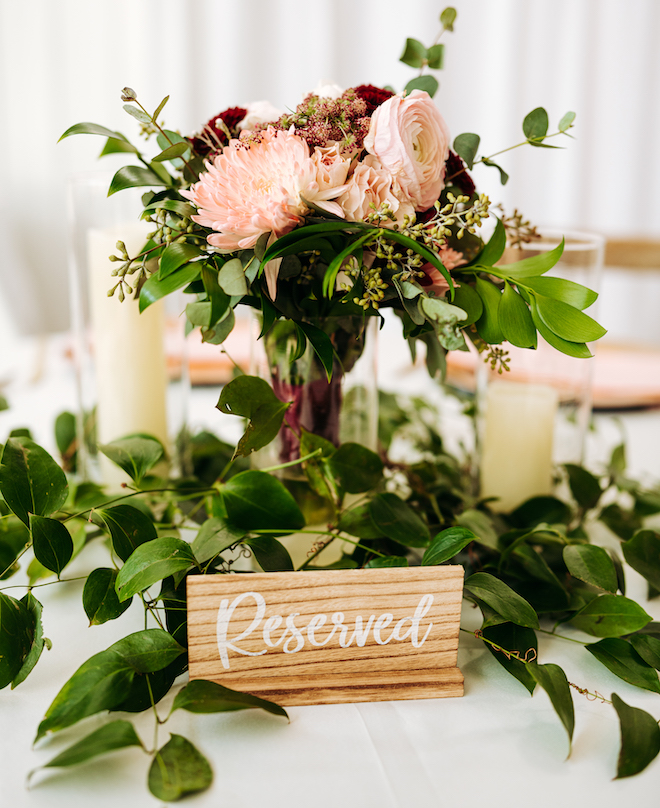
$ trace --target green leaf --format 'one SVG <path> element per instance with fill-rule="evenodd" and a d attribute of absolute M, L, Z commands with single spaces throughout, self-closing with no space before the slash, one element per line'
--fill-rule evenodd
<path fill-rule="evenodd" d="M 363 244 L 373 238 L 374 234 L 374 230 L 370 230 L 365 233 L 355 240 L 351 242 L 340 252 L 333 257 L 324 275 L 322 286 L 323 294 L 327 297 L 332 297 L 335 290 L 337 276 L 347 258 L 355 253 L 360 251 Z"/>
<path fill-rule="evenodd" d="M 96 515 L 102 520 L 109 529 L 112 540 L 113 549 L 122 561 L 126 561 L 135 549 L 140 545 L 157 538 L 157 532 L 153 521 L 143 512 L 128 504 L 121 504 L 114 507 L 95 511 Z"/>
<path fill-rule="evenodd" d="M 581 508 L 587 510 L 595 507 L 599 501 L 602 491 L 598 479 L 584 468 L 580 466 L 572 464 L 565 464 L 564 467 L 568 474 L 569 484 L 573 497 Z"/>
<path fill-rule="evenodd" d="M 197 213 L 197 209 L 188 203 L 178 199 L 157 199 L 159 200 L 149 202 L 145 207 L 144 213 L 153 213 L 158 209 L 162 209 L 174 212 L 185 218 L 190 218 Z"/>
<path fill-rule="evenodd" d="M 136 548 L 119 572 L 116 582 L 116 591 L 120 602 L 127 600 L 137 593 L 143 591 L 158 581 L 176 573 L 186 571 L 195 565 L 196 561 L 189 543 L 175 537 L 163 537 L 141 545 Z"/>
<path fill-rule="evenodd" d="M 170 96 L 166 95 L 162 100 L 154 112 L 152 118 L 153 121 L 157 121 L 157 119 L 160 114 L 169 100 Z"/>
<path fill-rule="evenodd" d="M 12 689 L 21 684 L 31 672 L 39 660 L 45 645 L 50 649 L 50 641 L 43 637 L 42 614 L 43 608 L 41 603 L 29 592 L 20 600 L 32 619 L 29 634 L 31 638 L 29 649 L 18 672 L 13 679 L 11 685 Z M 0 653 L 2 653 L 2 644 L 0 640 Z M 1 620 L 1 606 L 0 608 L 0 622 Z"/>
<path fill-rule="evenodd" d="M 80 720 L 103 710 L 111 709 L 123 700 L 136 672 L 114 651 L 109 649 L 93 656 L 80 666 L 55 697 L 39 727 L 35 742 L 49 732 L 54 732 L 75 724 Z"/>
<path fill-rule="evenodd" d="M 379 456 L 374 452 L 359 444 L 347 442 L 341 445 L 329 458 L 327 465 L 341 487 L 345 492 L 353 494 L 366 492 L 374 488 L 383 479 L 383 464 Z"/>
<path fill-rule="evenodd" d="M 537 344 L 536 330 L 528 306 L 519 294 L 515 292 L 508 282 L 505 282 L 498 311 L 498 322 L 505 339 L 511 344 L 521 348 L 536 348 Z"/>
<path fill-rule="evenodd" d="M 120 133 L 90 122 L 83 122 L 72 126 L 61 135 L 58 142 L 69 136 L 77 134 L 94 134 L 110 138 L 125 140 L 125 137 Z"/>
<path fill-rule="evenodd" d="M 471 542 L 476 539 L 475 533 L 465 527 L 455 526 L 442 531 L 435 536 L 430 545 L 425 552 L 421 562 L 423 566 L 441 564 L 455 556 Z"/>
<path fill-rule="evenodd" d="M 428 297 L 424 295 L 419 298 L 421 310 L 428 321 L 432 324 L 441 345 L 447 350 L 458 350 L 465 347 L 465 340 L 461 330 L 463 322 L 467 317 L 463 310 L 449 303 L 443 298 Z"/>
<path fill-rule="evenodd" d="M 496 286 L 491 282 L 478 277 L 476 280 L 476 290 L 482 300 L 483 306 L 483 311 L 481 316 L 476 322 L 476 327 L 480 337 L 488 344 L 499 344 L 504 341 L 504 336 L 499 321 L 499 309 L 502 295 Z"/>
<path fill-rule="evenodd" d="M 645 663 L 660 671 L 660 639 L 654 636 L 645 634 L 631 634 L 628 638 L 633 647 Z"/>
<path fill-rule="evenodd" d="M 427 51 L 426 56 L 429 69 L 443 69 L 444 51 L 444 46 L 442 43 L 438 43 L 431 46 Z"/>
<path fill-rule="evenodd" d="M 60 753 L 41 768 L 54 768 L 74 766 L 112 751 L 133 746 L 144 747 L 131 722 L 124 720 L 116 720 L 102 726 Z"/>
<path fill-rule="evenodd" d="M 509 179 L 508 173 L 498 164 L 491 159 L 486 157 L 482 157 L 482 163 L 487 166 L 496 168 L 499 172 L 501 185 L 506 185 Z"/>
<path fill-rule="evenodd" d="M 430 97 L 433 98 L 439 87 L 439 83 L 433 76 L 427 75 L 423 75 L 414 78 L 406 84 L 405 89 L 406 94 L 410 94 L 414 90 L 426 91 Z"/>
<path fill-rule="evenodd" d="M 130 104 L 124 104 L 123 109 L 129 114 L 142 123 L 151 123 L 151 119 L 149 115 L 137 107 Z"/>
<path fill-rule="evenodd" d="M 372 558 L 365 566 L 365 568 L 380 568 L 403 567 L 408 567 L 409 565 L 408 559 L 404 556 L 386 556 L 384 557 L 380 557 Z"/>
<path fill-rule="evenodd" d="M 571 618 L 572 625 L 581 630 L 598 637 L 616 637 L 636 631 L 644 627 L 652 619 L 638 603 L 620 595 L 604 594 L 594 599 L 579 612 Z"/>
<path fill-rule="evenodd" d="M 25 525 L 29 525 L 29 513 L 41 516 L 49 516 L 60 508 L 65 502 L 68 492 L 68 484 L 64 473 L 50 455 L 30 439 L 25 437 L 14 437 L 7 440 L 0 465 L 0 491 L 7 505 Z"/>
<path fill-rule="evenodd" d="M 656 588 L 660 590 L 660 534 L 654 530 L 646 529 L 637 532 L 632 538 L 622 544 L 622 549 L 626 562 Z"/>
<path fill-rule="evenodd" d="M 243 540 L 244 544 L 251 548 L 254 556 L 264 572 L 294 571 L 294 566 L 291 557 L 284 545 L 272 536 L 261 535 Z"/>
<path fill-rule="evenodd" d="M 186 264 L 179 269 L 163 279 L 159 278 L 158 274 L 154 274 L 145 282 L 140 291 L 139 308 L 141 312 L 158 300 L 176 291 L 189 284 L 198 278 L 200 271 L 199 262 Z"/>
<path fill-rule="evenodd" d="M 489 573 L 478 572 L 465 579 L 464 590 L 485 603 L 493 609 L 507 621 L 522 626 L 535 629 L 539 627 L 538 617 L 529 603 L 502 581 Z"/>
<path fill-rule="evenodd" d="M 500 260 L 506 247 L 506 231 L 500 219 L 496 217 L 496 224 L 495 229 L 490 239 L 470 264 L 477 264 L 481 266 L 492 266 Z"/>
<path fill-rule="evenodd" d="M 248 288 L 244 270 L 240 258 L 235 258 L 226 262 L 220 269 L 218 277 L 218 284 L 225 293 L 230 296 L 245 296 L 248 292 Z"/>
<path fill-rule="evenodd" d="M 46 517 L 42 517 L 30 514 L 30 528 L 32 536 L 33 550 L 36 558 L 43 566 L 59 575 L 73 555 L 73 542 L 67 529 L 60 521 Z"/>
<path fill-rule="evenodd" d="M 315 326 L 303 321 L 294 321 L 296 324 L 304 333 L 325 370 L 328 381 L 332 378 L 334 359 L 334 348 L 329 336 L 323 331 Z"/>
<path fill-rule="evenodd" d="M 542 295 L 559 300 L 578 309 L 582 310 L 592 305 L 598 297 L 597 293 L 586 287 L 571 281 L 562 278 L 538 276 L 524 279 L 524 286 Z"/>
<path fill-rule="evenodd" d="M 536 633 L 531 629 L 507 622 L 496 625 L 491 625 L 481 630 L 484 637 L 513 654 L 507 655 L 494 648 L 488 643 L 484 643 L 496 660 L 532 694 L 537 682 L 530 672 L 530 663 L 536 659 L 538 647 Z"/>
<path fill-rule="evenodd" d="M 602 509 L 598 518 L 613 532 L 620 538 L 627 541 L 631 539 L 642 526 L 642 520 L 635 512 L 621 507 L 618 503 L 614 502 Z"/>
<path fill-rule="evenodd" d="M 529 671 L 541 687 L 546 691 L 555 710 L 566 730 L 569 738 L 569 750 L 572 740 L 575 722 L 574 708 L 568 680 L 562 668 L 555 664 L 534 664 L 529 666 Z"/>
<path fill-rule="evenodd" d="M 304 527 L 305 519 L 293 497 L 279 480 L 266 472 L 250 470 L 238 474 L 229 479 L 222 489 L 222 495 L 229 519 L 236 527 L 248 530 L 287 530 L 294 532 Z"/>
<path fill-rule="evenodd" d="M 172 712 L 178 709 L 183 709 L 189 712 L 200 714 L 224 712 L 255 708 L 259 708 L 271 713 L 288 719 L 288 715 L 285 709 L 274 703 L 249 694 L 229 689 L 215 682 L 198 679 L 192 681 L 176 694 L 172 708 Z"/>
<path fill-rule="evenodd" d="M 235 528 L 222 519 L 214 516 L 203 523 L 192 544 L 193 553 L 198 562 L 202 564 L 239 542 L 245 535 L 245 531 Z"/>
<path fill-rule="evenodd" d="M 400 61 L 414 68 L 420 68 L 425 64 L 427 57 L 427 49 L 421 42 L 415 39 L 407 38 L 404 51 L 399 60 Z"/>
<path fill-rule="evenodd" d="M 222 413 L 246 417 L 248 421 L 248 425 L 235 450 L 234 457 L 240 456 L 245 457 L 270 443 L 277 435 L 282 425 L 289 402 L 282 402 L 276 395 L 268 383 L 257 377 L 244 375 L 236 378 L 224 387 L 216 406 Z"/>
<path fill-rule="evenodd" d="M 531 142 L 531 146 L 543 140 L 547 133 L 549 125 L 549 119 L 546 111 L 543 107 L 538 107 L 528 114 L 525 118 L 522 126 L 524 135 Z"/>
<path fill-rule="evenodd" d="M 333 443 L 322 437 L 309 432 L 301 426 L 300 435 L 300 456 L 306 456 L 315 452 L 320 452 L 319 456 L 309 459 L 303 464 L 303 468 L 312 489 L 320 496 L 336 502 L 338 498 L 337 481 L 327 461 L 337 450 Z"/>
<path fill-rule="evenodd" d="M 464 133 L 457 136 L 454 140 L 453 145 L 453 149 L 466 164 L 470 170 L 473 167 L 480 143 L 480 139 L 479 135 L 472 133 Z"/>
<path fill-rule="evenodd" d="M 161 162 L 173 160 L 184 155 L 184 154 L 190 150 L 190 145 L 185 142 L 181 142 L 170 145 L 157 155 L 151 159 L 155 162 Z"/>
<path fill-rule="evenodd" d="M 202 329 L 202 341 L 216 345 L 221 344 L 225 341 L 232 331 L 235 325 L 235 316 L 232 309 L 229 308 L 225 316 L 211 328 L 206 328 Z M 213 316 L 212 311 L 209 318 L 212 322 Z"/>
<path fill-rule="evenodd" d="M 567 355 L 579 358 L 591 358 L 592 354 L 586 344 L 573 342 L 562 339 L 555 334 L 548 328 L 540 317 L 537 308 L 535 298 L 532 298 L 532 307 L 531 305 L 532 318 L 536 327 L 543 338 L 548 344 L 557 350 Z"/>
<path fill-rule="evenodd" d="M 64 455 L 70 452 L 76 441 L 76 419 L 72 412 L 61 412 L 56 418 L 54 427 L 56 444 L 60 455 Z"/>
<path fill-rule="evenodd" d="M 561 132 L 565 132 L 572 127 L 574 121 L 576 116 L 576 112 L 569 111 L 562 117 L 558 125 L 558 130 Z"/>
<path fill-rule="evenodd" d="M 34 636 L 34 620 L 33 615 L 26 604 L 0 592 L 0 689 L 5 687 L 18 677 L 32 647 Z"/>
<path fill-rule="evenodd" d="M 453 31 L 453 25 L 455 21 L 457 16 L 457 12 L 455 8 L 451 7 L 447 7 L 441 12 L 440 17 L 440 21 L 444 29 L 448 31 Z"/>
<path fill-rule="evenodd" d="M 160 186 L 167 186 L 171 184 L 163 179 L 150 169 L 142 167 L 132 166 L 124 166 L 118 170 L 112 179 L 108 192 L 108 196 L 112 195 L 117 192 L 131 187 Z"/>
<path fill-rule="evenodd" d="M 184 653 L 185 649 L 166 631 L 162 629 L 147 629 L 130 634 L 112 645 L 109 649 L 119 655 L 123 661 L 127 665 L 137 673 L 144 674 L 157 672 L 165 668 Z"/>
<path fill-rule="evenodd" d="M 537 277 L 542 275 L 557 264 L 563 254 L 564 246 L 563 238 L 559 245 L 551 250 L 523 259 L 512 264 L 501 265 L 496 268 L 497 274 L 501 273 L 505 277 L 514 281 Z"/>
<path fill-rule="evenodd" d="M 155 438 L 136 436 L 129 436 L 98 447 L 101 452 L 113 462 L 125 471 L 138 484 L 145 474 L 162 458 L 164 451 L 162 444 Z"/>
<path fill-rule="evenodd" d="M 563 552 L 563 560 L 572 576 L 587 583 L 612 593 L 616 592 L 618 588 L 617 573 L 611 558 L 605 549 L 589 544 L 577 544 L 564 547 Z"/>
<path fill-rule="evenodd" d="M 606 330 L 588 315 L 564 302 L 540 295 L 535 295 L 537 311 L 541 319 L 550 330 L 559 337 L 568 341 L 581 343 L 595 341 L 605 334 Z"/>
<path fill-rule="evenodd" d="M 383 537 L 383 533 L 376 525 L 371 516 L 368 503 L 366 503 L 342 512 L 337 526 L 339 530 L 353 536 L 364 539 L 375 539 Z"/>
<path fill-rule="evenodd" d="M 323 234 L 328 235 L 334 233 L 358 233 L 371 230 L 372 235 L 377 228 L 365 223 L 357 223 L 340 221 L 325 221 L 321 223 L 297 228 L 281 237 L 267 248 L 261 259 L 260 274 L 267 263 L 272 260 L 285 254 L 289 250 L 294 253 L 300 249 L 299 243 L 314 236 Z"/>
<path fill-rule="evenodd" d="M 475 509 L 467 509 L 454 518 L 456 523 L 471 530 L 475 535 L 475 540 L 481 544 L 494 550 L 498 550 L 498 538 L 491 519 L 482 511 Z"/>
<path fill-rule="evenodd" d="M 618 677 L 633 685 L 653 692 L 660 693 L 660 683 L 657 672 L 646 664 L 628 641 L 620 638 L 607 638 L 585 646 L 590 653 Z"/>
<path fill-rule="evenodd" d="M 617 774 L 615 780 L 636 775 L 645 769 L 657 756 L 660 751 L 660 729 L 656 720 L 652 715 L 638 708 L 631 707 L 622 700 L 616 693 L 612 693 L 612 703 L 619 717 L 621 737 L 621 743 L 617 766 Z"/>
<path fill-rule="evenodd" d="M 204 791 L 210 787 L 213 779 L 213 773 L 207 760 L 188 740 L 178 734 L 171 734 L 170 739 L 156 754 L 149 770 L 148 781 L 149 790 L 155 797 L 164 801 L 176 801 L 188 794 Z"/>
<path fill-rule="evenodd" d="M 139 154 L 138 149 L 125 139 L 122 138 L 108 137 L 99 155 L 99 158 L 111 154 L 131 153 L 135 154 Z"/>
<path fill-rule="evenodd" d="M 204 254 L 202 250 L 196 245 L 186 242 L 182 243 L 172 243 L 166 246 L 161 255 L 160 260 L 158 276 L 158 280 L 163 280 L 189 261 Z"/>
<path fill-rule="evenodd" d="M 405 546 L 416 547 L 426 547 L 430 539 L 429 529 L 417 513 L 405 502 L 393 493 L 380 493 L 369 502 L 369 512 L 375 524 L 382 534 Z"/>
<path fill-rule="evenodd" d="M 114 589 L 118 571 L 110 568 L 97 568 L 90 573 L 84 585 L 82 597 L 83 607 L 90 621 L 90 625 L 98 625 L 117 618 L 127 610 L 131 604 L 130 598 L 121 604 Z"/>
<path fill-rule="evenodd" d="M 481 299 L 473 287 L 466 283 L 456 287 L 454 298 L 454 306 L 460 308 L 467 314 L 467 318 L 461 322 L 461 326 L 465 327 L 474 323 L 480 318 L 483 312 L 483 304 Z"/>
<path fill-rule="evenodd" d="M 543 496 L 531 497 L 509 514 L 508 518 L 513 527 L 524 528 L 532 528 L 543 522 L 551 524 L 560 523 L 568 524 L 572 516 L 571 508 L 565 503 L 555 497 Z"/>

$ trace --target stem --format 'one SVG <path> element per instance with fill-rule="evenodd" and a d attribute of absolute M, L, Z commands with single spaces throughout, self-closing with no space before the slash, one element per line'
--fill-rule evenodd
<path fill-rule="evenodd" d="M 14 565 L 28 550 L 32 545 L 31 540 L 24 548 L 16 557 L 0 574 L 1 579 Z"/>
<path fill-rule="evenodd" d="M 486 160 L 491 160 L 495 157 L 525 145 L 536 142 L 540 143 L 546 140 L 562 134 L 566 134 L 566 132 L 558 131 L 549 135 L 533 138 L 529 138 L 519 143 L 496 152 L 486 157 L 483 157 L 473 162 L 472 168 L 480 163 L 482 163 Z M 466 172 L 466 168 L 463 169 L 446 178 L 444 182 L 448 183 L 453 179 L 461 174 Z"/>
<path fill-rule="evenodd" d="M 1 587 L 0 591 L 19 588 L 25 588 L 29 590 L 45 586 L 62 583 L 71 582 L 82 580 L 86 580 L 88 576 L 85 575 L 70 579 L 59 579 L 39 584 L 31 584 L 13 585 L 5 587 Z"/>
<path fill-rule="evenodd" d="M 310 459 L 318 456 L 322 454 L 322 450 L 320 448 L 303 457 L 274 466 L 260 469 L 263 472 L 271 472 L 303 463 Z"/>
<path fill-rule="evenodd" d="M 143 106 L 135 97 L 134 101 L 150 119 L 152 123 L 164 137 L 171 146 L 175 145 L 155 119 Z M 193 177 L 199 180 L 199 175 L 191 169 L 191 167 L 184 157 L 179 157 L 186 166 Z"/>
<path fill-rule="evenodd" d="M 106 502 L 101 505 L 92 507 L 80 512 L 68 516 L 61 521 L 65 522 L 83 516 L 96 510 L 104 508 L 115 503 L 138 495 L 170 492 L 177 493 L 180 489 L 170 488 L 163 488 L 159 489 L 148 489 L 135 491 L 112 499 Z M 179 492 L 183 494 L 182 499 L 206 493 L 212 493 L 218 489 L 213 488 L 205 488 L 201 489 L 188 489 L 184 492 Z"/>
<path fill-rule="evenodd" d="M 553 637 L 579 644 L 583 646 L 589 645 L 590 644 L 579 640 L 562 635 L 557 634 L 553 631 L 549 631 L 544 629 L 539 628 L 535 630 Z"/>

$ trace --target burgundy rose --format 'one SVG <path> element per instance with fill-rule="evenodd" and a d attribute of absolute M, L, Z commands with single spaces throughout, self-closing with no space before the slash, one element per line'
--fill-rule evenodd
<path fill-rule="evenodd" d="M 370 116 L 378 106 L 379 106 L 395 94 L 389 90 L 370 85 L 363 85 L 353 88 L 354 92 L 366 103 L 367 107 L 366 114 Z"/>
<path fill-rule="evenodd" d="M 217 152 L 229 142 L 223 130 L 216 125 L 218 119 L 222 120 L 232 135 L 237 135 L 236 126 L 247 116 L 248 110 L 240 107 L 232 107 L 216 115 L 206 123 L 199 134 L 192 137 L 191 140 L 194 151 L 199 155 L 203 157 L 212 152 Z"/>
<path fill-rule="evenodd" d="M 466 196 L 471 197 L 475 191 L 475 185 L 468 173 L 464 162 L 457 154 L 450 150 L 446 164 L 445 181 L 446 185 L 454 185 Z"/>

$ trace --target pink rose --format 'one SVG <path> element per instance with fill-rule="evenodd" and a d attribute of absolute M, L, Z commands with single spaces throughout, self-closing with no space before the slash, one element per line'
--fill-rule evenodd
<path fill-rule="evenodd" d="M 416 211 L 426 210 L 437 200 L 444 186 L 445 164 L 449 154 L 449 132 L 446 124 L 428 93 L 414 89 L 407 97 L 395 95 L 376 108 L 372 116 L 369 132 L 364 142 L 365 149 L 379 159 L 383 167 L 392 174 L 394 192 L 400 200 L 410 202 Z"/>
<path fill-rule="evenodd" d="M 392 176 L 382 168 L 379 162 L 375 157 L 368 155 L 356 167 L 347 184 L 347 188 L 337 201 L 342 208 L 348 221 L 363 221 L 384 203 L 388 203 L 397 220 L 401 225 L 405 214 L 412 215 L 413 209 L 411 204 L 396 197 L 392 191 Z M 381 225 L 386 226 L 391 223 L 384 219 Z"/>

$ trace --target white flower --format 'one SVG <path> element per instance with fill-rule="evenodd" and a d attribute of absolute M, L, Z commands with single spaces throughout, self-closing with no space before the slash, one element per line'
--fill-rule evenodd
<path fill-rule="evenodd" d="M 244 106 L 247 110 L 247 116 L 236 126 L 240 130 L 246 129 L 248 130 L 252 129 L 258 124 L 272 122 L 280 118 L 283 113 L 268 101 L 264 100 L 251 103 Z"/>
<path fill-rule="evenodd" d="M 327 98 L 335 100 L 341 97 L 345 90 L 330 80 L 321 79 L 316 88 L 312 91 L 313 95 L 323 98 Z"/>

